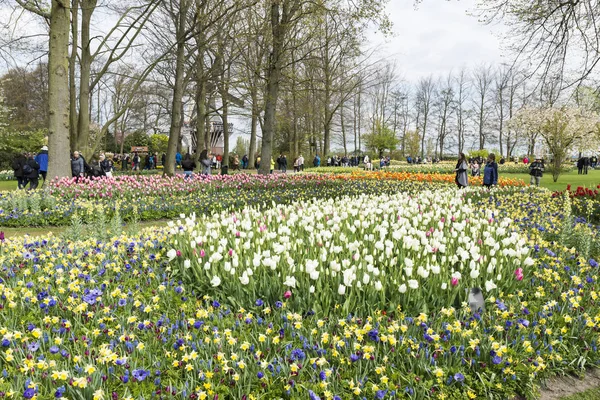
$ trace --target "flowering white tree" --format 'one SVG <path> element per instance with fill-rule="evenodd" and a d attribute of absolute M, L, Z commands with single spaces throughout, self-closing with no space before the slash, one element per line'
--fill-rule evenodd
<path fill-rule="evenodd" d="M 564 106 L 559 108 L 522 108 L 509 123 L 514 127 L 529 132 L 538 132 L 544 141 L 552 158 L 551 163 L 551 171 L 555 183 L 562 172 L 562 165 L 567 159 L 573 150 L 586 146 L 595 139 L 595 134 L 598 130 L 599 118 L 597 114 L 591 113 L 577 107 Z"/>

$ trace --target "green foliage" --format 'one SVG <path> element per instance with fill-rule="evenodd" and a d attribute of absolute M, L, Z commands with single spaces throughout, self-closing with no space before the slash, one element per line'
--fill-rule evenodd
<path fill-rule="evenodd" d="M 414 157 L 419 154 L 420 150 L 420 136 L 418 131 L 409 131 L 405 133 L 405 147 L 404 152 L 406 156 L 410 156 Z"/>
<path fill-rule="evenodd" d="M 149 139 L 149 151 L 153 153 L 166 153 L 168 145 L 168 141 L 169 137 L 163 134 L 153 134 Z"/>
<path fill-rule="evenodd" d="M 243 137 L 239 136 L 238 137 L 236 141 L 236 144 L 233 150 L 233 153 L 236 154 L 241 157 L 245 154 L 247 154 L 247 152 L 249 148 L 249 140 L 245 140 Z"/>
<path fill-rule="evenodd" d="M 489 153 L 489 151 L 485 149 L 481 149 L 483 150 L 474 150 L 469 152 L 468 155 L 469 158 L 475 158 L 480 157 L 484 159 L 484 160 L 488 157 Z"/>
<path fill-rule="evenodd" d="M 150 138 L 145 132 L 137 131 L 125 137 L 124 146 L 124 152 L 130 152 L 132 146 L 150 146 Z"/>
<path fill-rule="evenodd" d="M 395 135 L 394 131 L 389 128 L 384 124 L 376 122 L 374 131 L 364 136 L 365 141 L 367 148 L 378 153 L 378 155 L 380 158 L 385 150 L 391 151 L 395 150 L 399 143 L 399 139 Z"/>
<path fill-rule="evenodd" d="M 27 131 L 15 131 L 0 127 L 0 170 L 9 169 L 12 161 L 18 154 L 25 151 L 34 152 L 38 152 L 45 143 L 45 138 L 47 134 L 45 130 Z"/>

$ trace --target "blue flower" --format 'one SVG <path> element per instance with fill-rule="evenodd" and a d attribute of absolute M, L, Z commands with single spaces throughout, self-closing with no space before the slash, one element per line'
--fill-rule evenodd
<path fill-rule="evenodd" d="M 258 379 L 262 379 L 264 377 L 264 373 L 260 371 L 257 373 L 257 375 Z"/>
<path fill-rule="evenodd" d="M 454 380 L 460 383 L 464 382 L 465 378 L 465 376 L 461 373 L 456 373 L 454 376 Z"/>
<path fill-rule="evenodd" d="M 133 377 L 138 381 L 142 381 L 147 377 L 150 375 L 149 371 L 141 369 L 136 369 L 138 370 L 133 370 L 132 373 Z"/>
<path fill-rule="evenodd" d="M 31 388 L 29 388 L 24 391 L 23 396 L 26 399 L 31 399 L 35 394 L 35 389 Z"/>
<path fill-rule="evenodd" d="M 32 342 L 27 346 L 29 351 L 34 352 L 36 352 L 39 348 L 39 343 L 37 341 L 33 341 L 35 342 Z"/>
<path fill-rule="evenodd" d="M 257 299 L 255 303 L 257 307 L 258 306 L 261 307 L 262 305 L 263 307 L 264 303 L 262 299 Z"/>
<path fill-rule="evenodd" d="M 309 390 L 309 399 L 312 400 L 320 400 L 320 397 L 316 395 L 313 391 Z"/>
<path fill-rule="evenodd" d="M 118 305 L 121 306 L 125 306 L 127 304 L 127 300 L 125 299 L 121 299 L 118 301 Z"/>
<path fill-rule="evenodd" d="M 589 262 L 590 266 L 594 268 L 598 267 L 598 262 L 593 259 L 590 259 Z"/>
<path fill-rule="evenodd" d="M 49 350 L 51 354 L 55 354 L 59 352 L 59 348 L 56 346 L 51 346 Z"/>
<path fill-rule="evenodd" d="M 218 308 L 220 307 L 220 303 L 218 301 L 214 300 L 212 303 L 212 305 L 214 308 Z"/>
<path fill-rule="evenodd" d="M 502 358 L 498 356 L 494 356 L 496 357 L 493 357 L 492 362 L 495 365 L 497 365 L 501 363 L 502 362 Z"/>
<path fill-rule="evenodd" d="M 58 387 L 54 395 L 55 398 L 59 398 L 62 397 L 66 390 L 64 386 Z"/>
<path fill-rule="evenodd" d="M 387 393 L 387 390 L 378 390 L 375 395 L 376 399 L 383 399 Z"/>
<path fill-rule="evenodd" d="M 321 371 L 319 374 L 319 376 L 320 380 L 325 381 L 327 378 L 325 371 Z"/>

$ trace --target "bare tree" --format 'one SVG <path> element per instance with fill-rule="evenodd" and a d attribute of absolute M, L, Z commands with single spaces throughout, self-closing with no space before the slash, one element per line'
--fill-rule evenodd
<path fill-rule="evenodd" d="M 487 129 L 487 124 L 490 113 L 490 103 L 492 95 L 492 90 L 493 76 L 491 67 L 488 65 L 481 65 L 473 71 L 474 93 L 474 104 L 477 115 L 477 128 L 479 143 L 479 149 L 483 150 L 490 136 L 490 135 Z"/>

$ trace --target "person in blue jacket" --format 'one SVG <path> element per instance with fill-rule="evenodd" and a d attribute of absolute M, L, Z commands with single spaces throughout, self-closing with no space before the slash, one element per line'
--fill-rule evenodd
<path fill-rule="evenodd" d="M 181 167 L 182 160 L 182 156 L 180 152 L 177 152 L 176 155 L 176 165 L 177 167 Z"/>
<path fill-rule="evenodd" d="M 495 153 L 490 153 L 487 160 L 484 170 L 483 185 L 489 188 L 493 185 L 497 185 L 498 179 L 498 166 L 495 160 Z"/>
<path fill-rule="evenodd" d="M 44 184 L 46 179 L 48 168 L 48 148 L 47 146 L 43 146 L 40 152 L 36 155 L 35 160 L 39 165 L 39 174 L 42 176 L 43 180 Z"/>

